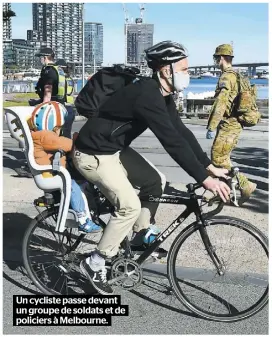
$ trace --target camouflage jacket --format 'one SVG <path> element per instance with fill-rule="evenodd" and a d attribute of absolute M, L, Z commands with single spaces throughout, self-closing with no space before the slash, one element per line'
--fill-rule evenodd
<path fill-rule="evenodd" d="M 215 101 L 210 111 L 210 115 L 207 128 L 212 131 L 215 131 L 217 127 L 221 120 L 229 117 L 234 115 L 235 105 L 235 99 L 238 94 L 238 89 L 237 78 L 232 68 L 229 68 L 224 71 L 220 77 L 216 87 L 215 94 Z"/>

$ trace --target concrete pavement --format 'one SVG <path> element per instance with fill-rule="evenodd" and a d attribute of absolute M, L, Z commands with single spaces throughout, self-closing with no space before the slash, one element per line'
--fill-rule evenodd
<path fill-rule="evenodd" d="M 9 137 L 9 133 L 4 130 L 3 148 L 4 152 L 4 193 L 3 197 L 4 237 L 4 283 L 4 334 L 11 334 L 169 334 L 268 334 L 268 314 L 266 309 L 246 321 L 229 324 L 211 322 L 196 318 L 177 302 L 171 294 L 167 294 L 168 280 L 163 276 L 157 278 L 149 276 L 145 276 L 145 283 L 138 289 L 132 292 L 120 291 L 122 298 L 122 304 L 129 304 L 130 317 L 113 317 L 112 327 L 23 327 L 17 328 L 12 326 L 12 294 L 32 294 L 37 292 L 25 274 L 22 266 L 21 253 L 21 247 L 22 237 L 27 226 L 36 213 L 35 209 L 32 205 L 33 199 L 41 194 L 31 179 L 23 178 L 18 178 L 13 169 L 19 166 L 24 157 L 18 149 L 16 142 Z M 246 206 L 242 208 L 226 207 L 221 214 L 230 215 L 241 218 L 254 224 L 264 232 L 268 232 L 268 133 L 263 131 L 244 130 L 239 145 L 233 155 L 234 162 L 253 180 L 258 183 L 258 188 L 254 196 Z M 169 187 L 185 190 L 185 184 L 193 180 L 165 153 L 161 145 L 150 131 L 147 131 L 133 143 L 133 147 L 150 160 L 161 170 L 172 183 Z M 157 221 L 160 228 L 164 228 L 180 213 L 181 208 L 168 205 L 161 205 L 158 211 Z M 193 131 L 204 149 L 209 152 L 212 141 L 205 139 L 205 129 L 202 125 L 190 125 L 189 128 Z M 75 122 L 74 131 L 79 130 L 84 122 Z M 166 241 L 165 248 L 169 248 L 173 238 Z"/>

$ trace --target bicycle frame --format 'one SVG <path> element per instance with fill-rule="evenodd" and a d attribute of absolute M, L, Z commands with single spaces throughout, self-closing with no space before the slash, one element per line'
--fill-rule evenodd
<path fill-rule="evenodd" d="M 215 265 L 220 276 L 223 273 L 222 268 L 222 264 L 220 260 L 215 252 L 207 234 L 206 229 L 204 225 L 206 219 L 210 216 L 218 213 L 222 210 L 223 206 L 222 202 L 215 210 L 208 213 L 202 214 L 198 201 L 203 197 L 196 194 L 193 189 L 191 192 L 187 193 L 186 192 L 187 196 L 176 196 L 170 195 L 152 196 L 152 195 L 141 197 L 140 198 L 141 201 L 145 201 L 163 204 L 185 205 L 186 209 L 166 228 L 144 252 L 140 255 L 136 261 L 141 266 L 147 259 L 177 228 L 181 226 L 184 221 L 193 213 L 196 215 L 197 224 L 200 225 L 199 228 L 200 234 L 204 245 L 211 259 Z M 125 250 L 125 253 L 128 257 L 132 253 L 129 241 L 127 237 L 121 244 Z M 85 234 L 81 234 L 77 239 L 75 243 L 70 247 L 69 252 L 73 251 L 78 246 Z"/>
<path fill-rule="evenodd" d="M 202 240 L 205 247 L 212 261 L 217 269 L 218 274 L 221 275 L 223 272 L 223 265 L 215 252 L 211 243 L 204 224 L 206 219 L 210 216 L 219 213 L 223 207 L 222 202 L 217 209 L 211 212 L 204 214 L 202 214 L 200 207 L 198 203 L 198 199 L 202 199 L 202 197 L 197 195 L 193 192 L 189 194 L 188 193 L 188 197 L 180 196 L 163 196 L 155 197 L 157 196 L 140 197 L 141 201 L 157 202 L 161 203 L 174 204 L 181 204 L 186 206 L 186 209 L 166 228 L 144 252 L 140 255 L 136 261 L 141 266 L 153 252 L 174 232 L 177 228 L 181 226 L 188 217 L 193 213 L 196 215 L 197 224 L 200 224 L 199 229 Z M 130 244 L 128 240 L 126 243 L 128 252 L 131 252 Z"/>
<path fill-rule="evenodd" d="M 185 210 L 160 234 L 150 246 L 150 247 L 145 250 L 139 257 L 136 261 L 140 266 L 167 238 L 193 213 L 195 213 L 197 220 L 203 223 L 203 220 L 200 208 L 197 200 L 199 197 L 195 194 L 192 196 L 185 197 L 175 196 L 170 196 L 164 197 L 162 196 L 158 197 L 150 196 L 146 198 L 142 196 L 141 200 L 144 201 L 164 203 L 171 204 L 176 204 L 174 205 L 181 204 L 187 206 Z"/>

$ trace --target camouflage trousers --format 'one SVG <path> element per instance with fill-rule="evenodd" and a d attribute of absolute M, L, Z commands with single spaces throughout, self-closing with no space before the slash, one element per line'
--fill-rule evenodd
<path fill-rule="evenodd" d="M 211 156 L 212 164 L 218 167 L 225 168 L 230 170 L 232 166 L 230 157 L 232 150 L 236 147 L 242 128 L 241 124 L 237 120 L 236 118 L 229 118 L 226 120 L 222 121 L 219 125 L 215 139 L 212 146 L 211 152 Z M 243 188 L 250 182 L 243 174 L 239 173 L 238 177 L 240 182 L 241 188 Z"/>

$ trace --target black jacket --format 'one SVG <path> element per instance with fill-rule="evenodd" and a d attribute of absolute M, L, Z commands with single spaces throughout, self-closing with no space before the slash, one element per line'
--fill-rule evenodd
<path fill-rule="evenodd" d="M 135 82 L 121 89 L 108 99 L 100 109 L 99 113 L 99 117 L 90 118 L 82 128 L 75 143 L 76 148 L 83 153 L 92 154 L 112 154 L 130 145 L 130 143 L 148 128 L 152 131 L 172 158 L 191 176 L 198 182 L 203 182 L 208 176 L 207 172 L 205 168 L 210 165 L 211 161 L 203 151 L 192 132 L 184 125 L 178 115 L 174 101 L 172 96 L 162 96 L 157 82 L 152 79 L 136 81 Z"/>
<path fill-rule="evenodd" d="M 43 66 L 36 88 L 36 92 L 43 101 L 44 93 L 44 87 L 47 85 L 52 85 L 52 95 L 51 100 L 54 101 L 59 101 L 60 103 L 64 103 L 64 100 L 59 100 L 57 97 L 58 91 L 58 87 L 59 81 L 57 72 L 52 66 L 48 65 L 47 66 Z"/>

